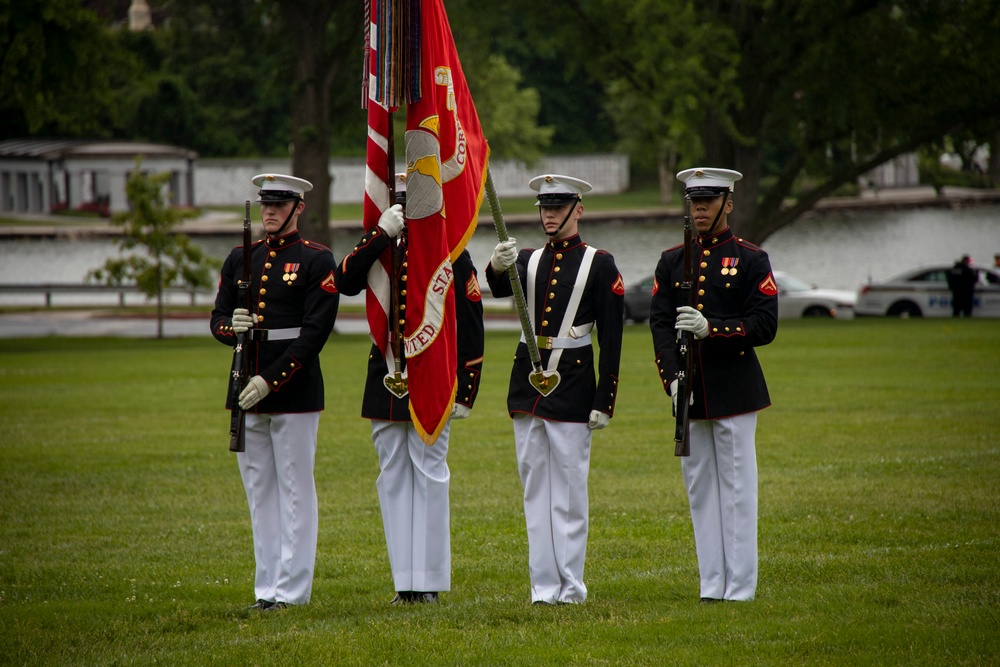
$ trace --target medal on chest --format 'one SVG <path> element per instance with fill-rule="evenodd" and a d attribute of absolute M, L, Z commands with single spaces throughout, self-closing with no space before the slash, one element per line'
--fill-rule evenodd
<path fill-rule="evenodd" d="M 284 273 L 282 279 L 291 287 L 297 278 L 297 272 L 300 266 L 300 263 L 286 263 L 284 266 Z"/>
<path fill-rule="evenodd" d="M 721 257 L 722 265 L 721 274 L 725 276 L 727 275 L 732 276 L 737 275 L 737 265 L 739 262 L 739 258 L 735 257 Z"/>

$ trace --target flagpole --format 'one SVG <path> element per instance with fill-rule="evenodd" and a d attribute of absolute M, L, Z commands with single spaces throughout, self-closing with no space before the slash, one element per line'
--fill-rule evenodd
<path fill-rule="evenodd" d="M 402 376 L 402 342 L 400 298 L 398 249 L 396 239 L 392 238 L 390 242 L 390 306 L 391 313 L 390 342 L 394 359 L 394 373 L 385 375 L 384 384 L 392 393 L 401 398 L 408 393 L 408 379 Z M 391 110 L 388 114 L 387 141 L 387 151 L 389 203 L 390 207 L 395 204 L 395 179 L 394 136 L 392 114 Z"/>
<path fill-rule="evenodd" d="M 558 371 L 543 371 L 541 363 L 540 352 L 528 311 L 525 297 L 516 266 L 512 264 L 507 271 L 520 321 L 523 336 L 528 348 L 529 356 L 534 370 L 529 376 L 530 383 L 544 396 L 549 394 L 558 385 L 560 378 Z M 499 241 L 506 242 L 509 238 L 491 171 L 487 166 L 485 190 Z"/>

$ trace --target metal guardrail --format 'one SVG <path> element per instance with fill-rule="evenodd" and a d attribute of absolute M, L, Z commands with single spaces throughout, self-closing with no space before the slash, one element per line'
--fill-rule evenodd
<path fill-rule="evenodd" d="M 110 294 L 117 294 L 120 308 L 126 306 L 126 295 L 141 295 L 149 300 L 141 290 L 135 285 L 127 285 L 115 286 L 92 284 L 57 283 L 35 284 L 18 284 L 0 283 L 0 294 L 43 294 L 46 307 L 53 307 L 53 295 L 57 293 Z M 181 294 L 189 296 L 191 306 L 197 305 L 197 296 L 203 296 L 214 297 L 214 291 L 206 288 L 176 287 L 166 287 L 163 293 L 167 295 L 177 295 Z"/>
<path fill-rule="evenodd" d="M 0 306 L 13 305 L 9 302 L 3 303 L 2 295 L 13 295 L 18 296 L 36 294 L 43 297 L 45 307 L 52 308 L 55 294 L 68 294 L 99 295 L 117 294 L 119 307 L 126 307 L 126 295 L 142 297 L 146 306 L 154 302 L 133 285 L 111 286 L 99 284 L 61 283 L 23 284 L 0 283 Z M 210 305 L 214 302 L 216 291 L 208 288 L 168 287 L 164 291 L 167 296 L 186 296 L 191 306 Z M 484 309 L 488 313 L 507 313 L 516 311 L 512 297 L 494 299 L 490 297 L 489 291 L 484 289 L 483 296 Z M 341 295 L 341 306 L 349 304 L 364 306 L 364 294 L 352 297 Z M 199 296 L 203 299 L 199 305 L 198 301 Z M 15 305 L 25 305 L 19 302 Z"/>

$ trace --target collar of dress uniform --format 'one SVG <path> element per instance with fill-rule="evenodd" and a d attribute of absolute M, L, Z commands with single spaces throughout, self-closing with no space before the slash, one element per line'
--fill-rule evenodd
<path fill-rule="evenodd" d="M 272 249 L 276 249 L 298 242 L 301 238 L 298 231 L 292 231 L 294 232 L 278 237 L 272 237 L 268 236 L 265 238 L 265 242 L 268 247 Z"/>
<path fill-rule="evenodd" d="M 709 248 L 729 240 L 733 238 L 733 233 L 730 227 L 727 226 L 726 228 L 712 235 L 703 235 L 699 234 L 698 241 L 700 246 L 704 248 Z"/>
<path fill-rule="evenodd" d="M 550 239 L 546 246 L 553 251 L 562 251 L 571 249 L 583 245 L 582 240 L 578 234 L 561 240 Z"/>

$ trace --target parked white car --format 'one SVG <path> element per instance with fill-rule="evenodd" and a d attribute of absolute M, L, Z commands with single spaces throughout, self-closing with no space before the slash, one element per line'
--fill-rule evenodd
<path fill-rule="evenodd" d="M 774 270 L 773 274 L 778 287 L 778 298 L 779 318 L 826 317 L 841 319 L 850 319 L 854 318 L 856 294 L 852 291 L 820 288 L 787 272 Z"/>
<path fill-rule="evenodd" d="M 851 319 L 854 315 L 855 294 L 850 291 L 819 288 L 786 272 L 772 271 L 779 288 L 778 297 L 779 318 L 826 317 L 834 317 L 840 319 Z M 653 276 L 649 276 L 627 287 L 625 298 L 625 319 L 638 323 L 643 322 L 649 318 L 651 292 L 654 280 Z"/>
<path fill-rule="evenodd" d="M 952 298 L 947 283 L 947 274 L 952 265 L 938 265 L 911 270 L 880 283 L 870 283 L 861 287 L 857 297 L 856 314 L 868 316 L 915 317 L 952 317 Z M 1000 317 L 1000 270 L 973 266 L 978 275 L 974 298 L 973 317 Z"/>

